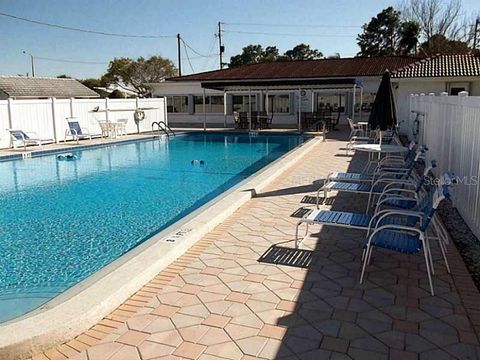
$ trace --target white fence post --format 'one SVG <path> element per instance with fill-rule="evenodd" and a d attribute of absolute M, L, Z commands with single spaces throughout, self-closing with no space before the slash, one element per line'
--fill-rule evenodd
<path fill-rule="evenodd" d="M 53 136 L 55 143 L 59 143 L 58 137 L 57 134 L 56 113 L 55 109 L 56 99 L 52 97 L 51 99 L 50 97 L 51 102 L 52 120 L 53 132 Z"/>
<path fill-rule="evenodd" d="M 167 102 L 167 97 L 163 97 L 163 101 L 164 115 L 164 121 L 167 125 L 168 127 L 168 119 Z"/>
<path fill-rule="evenodd" d="M 13 123 L 12 106 L 13 105 L 12 102 L 13 100 L 10 98 L 8 98 L 8 118 L 9 128 L 13 129 Z"/>
<path fill-rule="evenodd" d="M 74 98 L 70 98 L 70 117 L 73 117 L 71 118 L 75 117 L 74 114 Z"/>
<path fill-rule="evenodd" d="M 109 97 L 105 98 L 105 107 L 106 121 L 108 124 L 109 120 L 109 98 L 107 98 Z"/>

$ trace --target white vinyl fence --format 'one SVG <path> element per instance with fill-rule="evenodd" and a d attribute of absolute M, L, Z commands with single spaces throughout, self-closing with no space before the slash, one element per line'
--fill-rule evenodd
<path fill-rule="evenodd" d="M 425 144 L 428 148 L 428 158 L 436 160 L 438 165 L 435 170 L 436 176 L 448 171 L 455 173 L 459 182 L 452 191 L 454 204 L 475 235 L 480 239 L 480 101 L 480 97 L 476 96 L 469 97 L 467 93 L 462 93 L 458 96 L 434 95 L 411 95 L 410 102 L 411 117 L 409 121 L 409 135 L 421 144 Z M 416 114 L 420 114 L 417 118 Z"/>
<path fill-rule="evenodd" d="M 119 119 L 128 119 L 126 127 L 129 134 L 138 132 L 133 117 L 136 108 L 152 108 L 145 111 L 145 119 L 140 122 L 140 132 L 151 131 L 151 124 L 155 121 L 167 121 L 166 104 L 165 98 L 134 99 L 53 99 L 23 100 L 15 100 L 9 99 L 0 101 L 0 148 L 7 148 L 10 144 L 9 134 L 5 129 L 16 129 L 28 132 L 36 132 L 41 139 L 52 139 L 57 142 L 63 141 L 65 132 L 68 128 L 66 117 L 77 117 L 82 128 L 88 128 L 91 134 L 100 134 L 99 120 L 108 120 L 113 122 Z M 91 112 L 95 107 L 99 107 L 100 112 Z"/>

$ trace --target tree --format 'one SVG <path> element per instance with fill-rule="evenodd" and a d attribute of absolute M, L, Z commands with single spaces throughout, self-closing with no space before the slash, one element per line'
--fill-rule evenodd
<path fill-rule="evenodd" d="M 419 24 L 422 41 L 421 49 L 423 54 L 430 56 L 440 53 L 445 54 L 452 54 L 452 51 L 459 51 L 464 54 L 466 43 L 461 40 L 469 40 L 468 27 L 462 15 L 460 0 L 451 0 L 447 1 L 437 0 L 405 0 L 402 6 L 402 15 L 405 20 L 412 21 Z"/>
<path fill-rule="evenodd" d="M 234 67 L 249 64 L 264 62 L 271 62 L 279 60 L 282 56 L 280 55 L 277 47 L 273 46 L 269 46 L 264 49 L 261 45 L 257 44 L 258 45 L 249 45 L 242 48 L 242 53 L 231 57 L 229 67 Z"/>
<path fill-rule="evenodd" d="M 402 17 L 406 20 L 412 21 L 418 23 L 421 29 L 422 36 L 428 41 L 434 35 L 439 34 L 452 39 L 458 39 L 461 34 L 462 27 L 461 20 L 461 4 L 460 0 L 451 0 L 447 2 L 442 0 L 405 0 L 402 6 Z"/>
<path fill-rule="evenodd" d="M 108 98 L 115 99 L 122 99 L 127 97 L 119 90 L 117 89 L 113 91 L 108 95 Z"/>
<path fill-rule="evenodd" d="M 397 53 L 400 53 L 402 55 L 407 55 L 413 53 L 417 54 L 417 45 L 420 33 L 420 27 L 417 22 L 411 21 L 404 21 L 400 26 L 398 30 L 399 39 Z"/>
<path fill-rule="evenodd" d="M 71 79 L 71 77 L 65 74 L 60 74 L 62 75 L 58 75 L 57 78 L 70 79 Z"/>
<path fill-rule="evenodd" d="M 371 19 L 369 23 L 362 26 L 363 32 L 358 35 L 357 39 L 360 49 L 359 56 L 380 56 L 403 55 L 408 55 L 414 51 L 418 41 L 419 29 L 418 24 L 412 21 L 406 21 L 402 22 L 400 19 L 400 12 L 395 10 L 393 7 L 388 7 Z"/>
<path fill-rule="evenodd" d="M 231 57 L 229 67 L 234 67 L 242 65 L 258 63 L 263 61 L 264 50 L 263 50 L 262 46 L 258 44 L 259 45 L 249 45 L 242 48 L 242 53 Z"/>
<path fill-rule="evenodd" d="M 262 55 L 262 61 L 269 62 L 277 61 L 281 56 L 277 47 L 275 46 L 267 46 L 263 52 Z"/>
<path fill-rule="evenodd" d="M 149 91 L 147 85 L 148 83 L 159 82 L 163 81 L 165 78 L 174 76 L 177 74 L 177 70 L 171 60 L 163 58 L 160 56 L 153 56 L 147 59 L 140 57 L 136 60 L 128 58 L 116 58 L 110 62 L 108 69 L 103 78 L 108 83 L 118 83 L 132 87 L 142 96 L 146 95 Z"/>
<path fill-rule="evenodd" d="M 229 67 L 233 67 L 250 64 L 265 62 L 299 60 L 319 59 L 323 56 L 321 52 L 315 49 L 310 49 L 310 45 L 300 44 L 289 50 L 282 55 L 281 56 L 277 46 L 268 46 L 264 49 L 261 45 L 257 44 L 258 45 L 249 45 L 242 48 L 242 53 L 231 57 L 230 60 Z"/>
<path fill-rule="evenodd" d="M 310 46 L 303 43 L 300 44 L 295 46 L 293 49 L 286 51 L 284 55 L 289 59 L 292 60 L 312 60 L 319 59 L 323 57 L 323 55 L 319 50 L 315 49 L 311 49 Z"/>
<path fill-rule="evenodd" d="M 80 80 L 81 83 L 89 88 L 93 90 L 98 87 L 105 87 L 108 85 L 104 77 L 103 77 L 99 79 L 90 78 L 82 80 Z"/>
<path fill-rule="evenodd" d="M 437 54 L 452 55 L 467 54 L 471 51 L 467 43 L 462 41 L 456 40 L 452 40 L 447 38 L 443 35 L 435 34 L 427 41 L 423 42 L 420 46 L 420 52 L 430 56 Z"/>

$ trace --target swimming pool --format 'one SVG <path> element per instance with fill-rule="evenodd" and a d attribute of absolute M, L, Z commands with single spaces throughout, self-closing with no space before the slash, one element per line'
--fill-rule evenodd
<path fill-rule="evenodd" d="M 0 317 L 0 321 L 6 321 L 22 315 L 38 307 L 94 273 L 168 226 L 179 220 L 302 143 L 303 137 L 296 135 L 266 135 L 190 133 L 167 140 L 144 140 L 95 148 L 74 152 L 76 160 L 60 161 L 55 153 L 31 159 L 0 162 Z"/>

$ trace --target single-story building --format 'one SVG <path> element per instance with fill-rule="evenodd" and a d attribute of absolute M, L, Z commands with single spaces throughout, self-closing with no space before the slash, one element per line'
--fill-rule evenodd
<path fill-rule="evenodd" d="M 9 98 L 16 99 L 33 99 L 56 98 L 98 98 L 99 94 L 85 86 L 75 79 L 65 78 L 32 77 L 16 76 L 0 76 L 0 100 L 4 100 Z"/>
<path fill-rule="evenodd" d="M 402 68 L 392 72 L 392 82 L 397 101 L 397 113 L 399 119 L 407 119 L 409 115 L 409 98 L 411 94 L 425 94 L 434 93 L 437 95 L 443 92 L 453 96 L 463 91 L 467 91 L 472 96 L 480 96 L 480 57 L 472 55 L 438 55 L 433 57 L 419 60 Z"/>
<path fill-rule="evenodd" d="M 167 97 L 167 106 L 169 123 L 174 126 L 201 126 L 205 123 L 209 126 L 233 126 L 232 112 L 264 111 L 273 115 L 273 127 L 298 127 L 301 113 L 329 108 L 340 115 L 365 120 L 372 104 L 382 75 L 386 69 L 391 70 L 397 97 L 399 119 L 408 117 L 408 98 L 411 93 L 448 92 L 454 96 L 461 89 L 470 91 L 471 95 L 480 95 L 479 58 L 471 55 L 449 55 L 423 59 L 406 56 L 328 59 L 301 61 L 284 61 L 255 64 L 170 78 L 163 82 L 150 84 L 153 97 Z"/>

